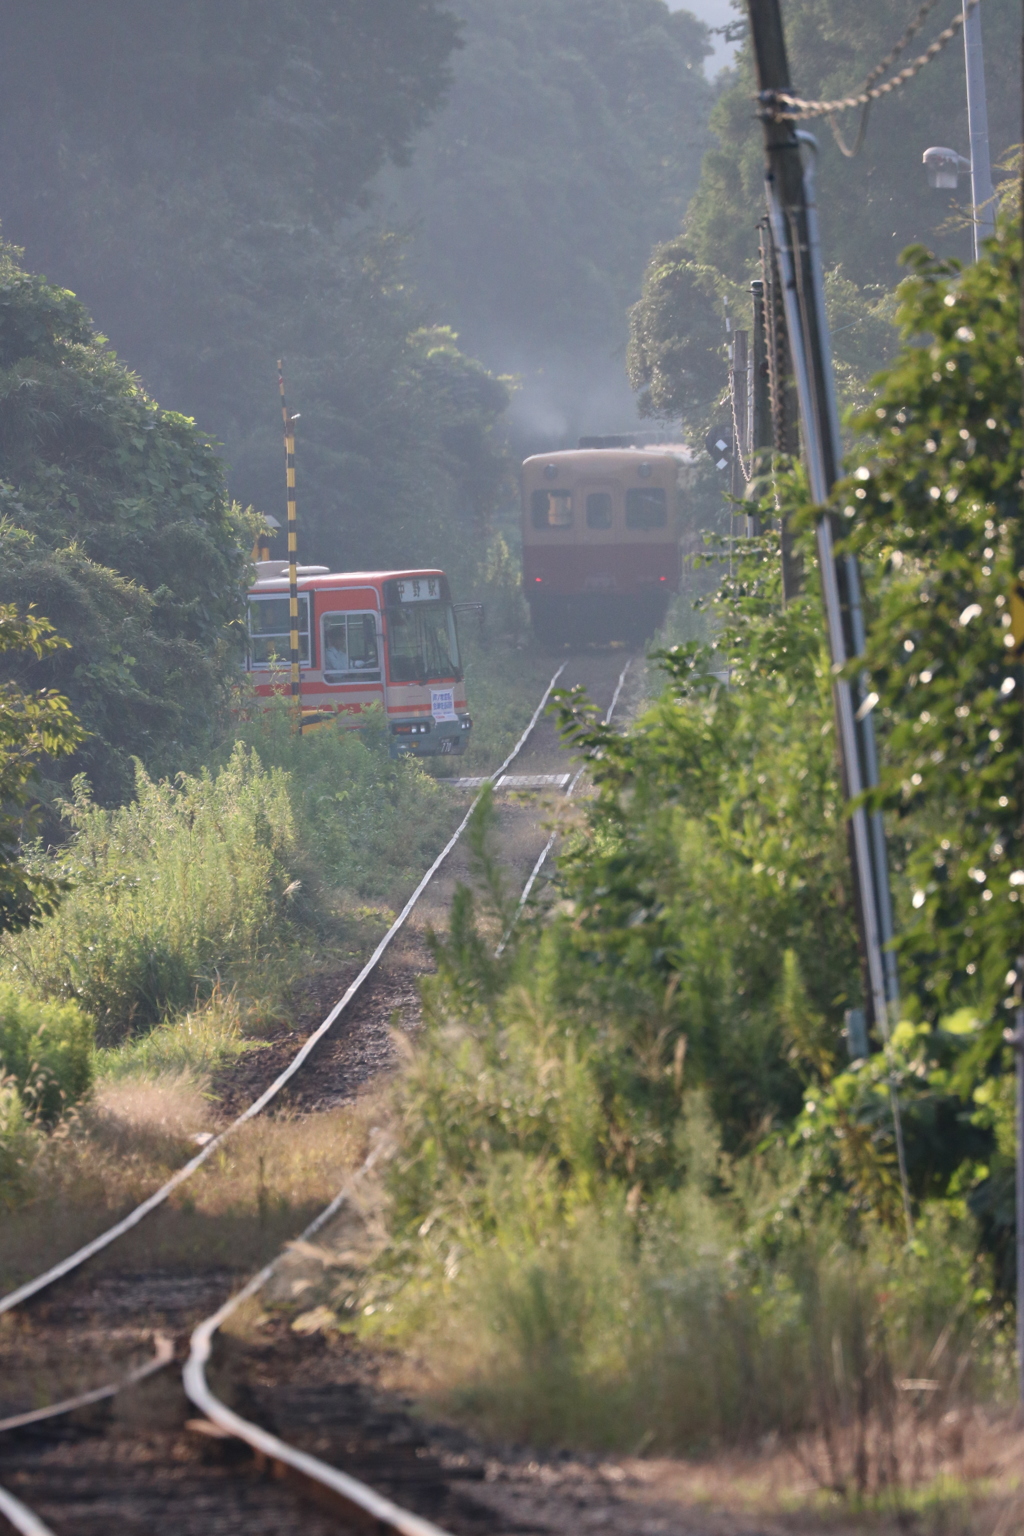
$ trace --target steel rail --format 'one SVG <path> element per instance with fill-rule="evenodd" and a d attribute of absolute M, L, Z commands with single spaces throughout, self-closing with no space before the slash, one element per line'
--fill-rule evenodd
<path fill-rule="evenodd" d="M 259 1292 L 274 1272 L 283 1255 L 279 1254 L 223 1305 L 195 1328 L 191 1337 L 190 1352 L 182 1373 L 183 1386 L 189 1398 L 221 1432 L 248 1445 L 261 1458 L 316 1490 L 320 1502 L 326 1497 L 346 1516 L 379 1531 L 395 1532 L 400 1536 L 449 1536 L 440 1527 L 403 1509 L 358 1480 L 311 1455 L 301 1451 L 231 1410 L 211 1391 L 205 1373 L 212 1349 L 212 1337 L 237 1308 Z M 304 1243 L 329 1222 L 347 1201 L 354 1185 L 390 1147 L 381 1140 L 356 1174 L 296 1240 Z"/>
<path fill-rule="evenodd" d="M 54 1536 L 53 1531 L 27 1507 L 2 1487 L 0 1487 L 0 1513 L 21 1536 Z"/>
<path fill-rule="evenodd" d="M 306 1041 L 285 1069 L 254 1102 L 163 1185 L 120 1221 L 42 1273 L 0 1298 L 0 1316 L 69 1273 L 134 1228 L 149 1214 L 160 1206 L 244 1124 L 260 1113 L 300 1068 L 366 981 L 409 916 L 430 881 L 455 847 L 469 822 L 479 798 L 478 794 L 455 831 L 421 879 L 394 922 L 380 941 L 367 962 L 319 1027 Z M 504 761 L 484 782 L 491 783 L 503 774 L 522 749 L 534 729 L 567 662 L 563 662 L 551 679 L 527 726 Z"/>
<path fill-rule="evenodd" d="M 519 919 L 556 839 L 557 831 L 553 830 L 547 840 L 530 873 L 508 926 L 495 952 L 495 958 L 500 958 L 506 947 L 512 931 Z M 604 725 L 610 724 L 616 706 L 628 671 L 632 663 L 631 657 L 620 673 L 612 699 L 604 718 Z M 586 768 L 585 762 L 575 773 L 565 792 L 565 799 L 571 799 Z"/>
<path fill-rule="evenodd" d="M 144 1380 L 171 1362 L 174 1353 L 173 1341 L 157 1331 L 153 1336 L 155 1350 L 151 1358 L 116 1382 L 86 1392 L 39 1409 L 29 1411 L 0 1420 L 0 1433 L 42 1422 L 110 1398 L 123 1390 Z"/>

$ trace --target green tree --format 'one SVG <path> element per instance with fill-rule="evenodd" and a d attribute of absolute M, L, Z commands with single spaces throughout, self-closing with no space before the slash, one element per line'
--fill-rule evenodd
<path fill-rule="evenodd" d="M 1019 513 L 1022 446 L 1018 329 L 1021 242 L 1008 231 L 988 245 L 986 258 L 963 271 L 918 247 L 907 255 L 913 274 L 901 287 L 899 317 L 905 344 L 895 366 L 880 380 L 875 404 L 858 422 L 868 439 L 859 455 L 863 461 L 837 493 L 856 547 L 878 575 L 867 655 L 886 743 L 882 801 L 897 821 L 919 827 L 907 867 L 914 893 L 901 943 L 907 976 L 928 1018 L 968 1000 L 991 1025 L 996 1049 L 1021 938 L 1024 885 L 1019 763 L 1023 684 L 1011 637 L 1010 596 L 1024 569 L 1024 534 Z"/>
<path fill-rule="evenodd" d="M 118 798 L 132 787 L 131 754 L 139 754 L 152 766 L 174 770 L 199 743 L 220 712 L 240 649 L 231 632 L 241 614 L 250 532 L 225 493 L 223 470 L 208 438 L 183 416 L 160 410 L 99 338 L 77 298 L 18 268 L 16 251 L 5 246 L 0 252 L 0 541 L 3 552 L 0 601 L 20 606 L 40 602 L 70 643 L 8 654 L 7 671 L 27 688 L 47 687 L 66 694 L 89 734 L 65 772 L 87 770 L 103 799 Z"/>
<path fill-rule="evenodd" d="M 31 869 L 23 857 L 22 842 L 34 821 L 34 792 L 38 784 L 40 759 L 70 755 L 84 736 L 65 699 L 50 689 L 26 690 L 10 679 L 0 682 L 0 931 L 16 931 L 53 910 L 65 886 L 60 877 Z M 21 617 L 12 606 L 0 606 L 0 653 L 6 662 L 27 654 L 41 661 L 67 649 L 67 642 L 57 635 L 48 621 L 30 610 Z"/>

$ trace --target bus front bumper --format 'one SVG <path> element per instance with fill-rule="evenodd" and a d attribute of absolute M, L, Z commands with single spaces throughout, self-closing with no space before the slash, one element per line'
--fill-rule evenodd
<path fill-rule="evenodd" d="M 394 758 L 405 756 L 461 755 L 465 751 L 472 726 L 472 720 L 468 713 L 463 713 L 455 720 L 436 721 L 430 716 L 419 716 L 413 719 L 391 721 L 390 726 L 390 755 Z"/>

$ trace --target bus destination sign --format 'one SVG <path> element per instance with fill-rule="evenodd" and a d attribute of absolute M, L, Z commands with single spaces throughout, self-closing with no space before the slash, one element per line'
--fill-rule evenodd
<path fill-rule="evenodd" d="M 400 578 L 395 583 L 400 603 L 440 600 L 440 578 L 432 576 Z"/>

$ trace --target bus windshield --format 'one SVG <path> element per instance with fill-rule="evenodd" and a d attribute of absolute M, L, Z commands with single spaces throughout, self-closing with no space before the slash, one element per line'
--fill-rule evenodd
<path fill-rule="evenodd" d="M 458 679 L 462 676 L 454 612 L 450 603 L 443 601 L 417 601 L 388 608 L 388 643 L 391 681 L 396 682 L 422 682 L 453 678 Z"/>

